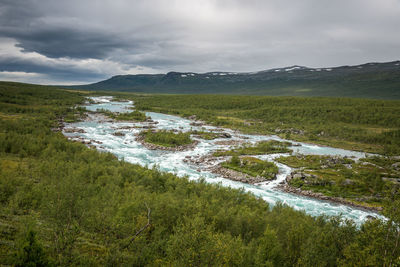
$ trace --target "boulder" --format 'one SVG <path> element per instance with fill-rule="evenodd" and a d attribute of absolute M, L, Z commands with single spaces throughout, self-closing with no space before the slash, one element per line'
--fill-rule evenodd
<path fill-rule="evenodd" d="M 154 126 L 150 125 L 145 125 L 141 128 L 145 129 L 149 129 L 156 128 Z"/>
<path fill-rule="evenodd" d="M 64 132 L 67 133 L 86 133 L 84 130 L 79 128 L 74 127 L 72 128 L 64 128 Z"/>
<path fill-rule="evenodd" d="M 120 132 L 116 132 L 112 134 L 115 136 L 125 136 L 125 133 Z"/>
<path fill-rule="evenodd" d="M 232 137 L 231 134 L 227 133 L 221 133 L 220 136 L 222 138 L 231 138 Z"/>
<path fill-rule="evenodd" d="M 400 162 L 397 162 L 393 164 L 392 163 L 391 167 L 397 170 L 399 170 L 400 168 Z"/>
<path fill-rule="evenodd" d="M 350 185 L 354 184 L 354 181 L 353 181 L 349 179 L 345 179 L 343 182 L 343 185 L 347 186 Z"/>
<path fill-rule="evenodd" d="M 342 164 L 348 169 L 352 169 L 352 165 L 350 164 Z"/>
<path fill-rule="evenodd" d="M 295 173 L 295 174 L 291 176 L 295 179 L 302 179 L 303 177 L 304 176 L 300 173 Z"/>
<path fill-rule="evenodd" d="M 120 127 L 116 128 L 118 129 L 131 129 L 136 127 L 134 126 L 122 126 Z"/>

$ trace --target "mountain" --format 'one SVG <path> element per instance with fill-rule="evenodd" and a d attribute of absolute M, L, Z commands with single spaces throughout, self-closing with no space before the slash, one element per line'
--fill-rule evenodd
<path fill-rule="evenodd" d="M 400 60 L 386 63 L 370 63 L 354 66 L 344 66 L 328 68 L 310 68 L 298 65 L 282 68 L 278 68 L 256 72 L 241 73 L 231 72 L 209 72 L 205 73 L 183 72 L 171 72 L 164 74 L 118 75 L 106 80 L 91 84 L 70 87 L 78 89 L 154 93 L 193 94 L 229 94 L 312 96 L 358 97 L 392 99 L 400 99 Z"/>

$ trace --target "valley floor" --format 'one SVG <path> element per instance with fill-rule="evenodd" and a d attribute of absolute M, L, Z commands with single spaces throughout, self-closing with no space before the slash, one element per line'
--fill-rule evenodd
<path fill-rule="evenodd" d="M 72 266 L 127 265 L 180 266 L 193 265 L 219 266 L 223 265 L 236 266 L 379 266 L 400 264 L 399 231 L 398 194 L 391 195 L 383 212 L 390 220 L 367 221 L 360 227 L 336 217 L 314 217 L 281 204 L 272 208 L 263 200 L 243 191 L 201 181 L 196 182 L 170 174 L 119 160 L 112 154 L 97 151 L 77 142 L 69 142 L 60 132 L 54 132 L 61 124 L 80 120 L 86 111 L 79 107 L 84 101 L 85 94 L 59 90 L 49 87 L 0 82 L 0 265 L 36 266 Z"/>

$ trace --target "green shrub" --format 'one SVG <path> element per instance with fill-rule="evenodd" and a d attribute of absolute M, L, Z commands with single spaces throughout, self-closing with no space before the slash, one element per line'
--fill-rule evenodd
<path fill-rule="evenodd" d="M 191 144 L 193 141 L 190 137 L 190 133 L 186 133 L 180 132 L 176 133 L 169 131 L 165 130 L 157 131 L 147 130 L 149 131 L 144 131 L 139 134 L 143 137 L 144 137 L 145 142 L 151 143 L 163 146 L 170 147 L 174 147 Z"/>
<path fill-rule="evenodd" d="M 278 172 L 278 168 L 275 164 L 271 162 L 265 161 L 252 157 L 246 157 L 240 158 L 236 156 L 232 156 L 231 160 L 226 162 L 222 163 L 222 166 L 228 168 L 241 172 L 248 174 L 254 177 L 259 176 L 263 177 L 267 179 L 274 179 Z"/>

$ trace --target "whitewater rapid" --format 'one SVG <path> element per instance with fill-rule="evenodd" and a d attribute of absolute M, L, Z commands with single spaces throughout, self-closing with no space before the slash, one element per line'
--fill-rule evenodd
<path fill-rule="evenodd" d="M 135 140 L 135 135 L 143 129 L 137 128 L 127 128 L 132 125 L 140 127 L 144 123 L 120 122 L 108 122 L 100 121 L 97 116 L 89 114 L 89 119 L 85 121 L 66 125 L 66 127 L 76 127 L 84 130 L 84 133 L 63 133 L 67 136 L 83 138 L 89 140 L 94 140 L 93 144 L 97 149 L 113 153 L 120 159 L 151 168 L 156 167 L 163 171 L 170 172 L 182 177 L 187 177 L 191 180 L 205 179 L 207 183 L 216 183 L 233 188 L 242 188 L 265 200 L 272 206 L 279 202 L 286 204 L 297 210 L 303 210 L 308 214 L 315 216 L 325 215 L 332 216 L 339 215 L 347 219 L 353 220 L 357 225 L 367 220 L 367 216 L 383 217 L 375 213 L 348 206 L 319 200 L 282 192 L 274 187 L 284 180 L 287 175 L 291 173 L 292 169 L 284 164 L 275 162 L 279 169 L 279 173 L 275 181 L 252 185 L 234 181 L 221 177 L 187 162 L 187 157 L 199 157 L 207 155 L 218 149 L 228 149 L 228 145 L 219 145 L 214 142 L 228 139 L 219 139 L 209 140 L 197 139 L 199 143 L 194 150 L 177 152 L 153 150 L 149 150 Z M 324 155 L 334 155 L 358 158 L 365 157 L 365 153 L 309 144 L 282 139 L 276 136 L 247 135 L 228 129 L 223 129 L 211 126 L 190 126 L 193 121 L 175 116 L 151 112 L 145 112 L 151 119 L 158 123 L 154 125 L 159 129 L 186 131 L 195 130 L 227 132 L 233 136 L 228 140 L 243 140 L 247 142 L 255 143 L 264 140 L 290 141 L 297 146 L 291 147 L 294 153 Z M 93 111 L 104 109 L 114 112 L 128 112 L 133 106 L 132 102 L 121 102 L 113 101 L 111 97 L 92 97 L 96 104 L 86 105 L 86 109 Z M 288 154 L 257 155 L 261 159 L 272 161 L 277 157 Z M 114 136 L 114 132 L 123 132 L 125 136 Z M 120 129 L 125 125 L 126 129 Z"/>

